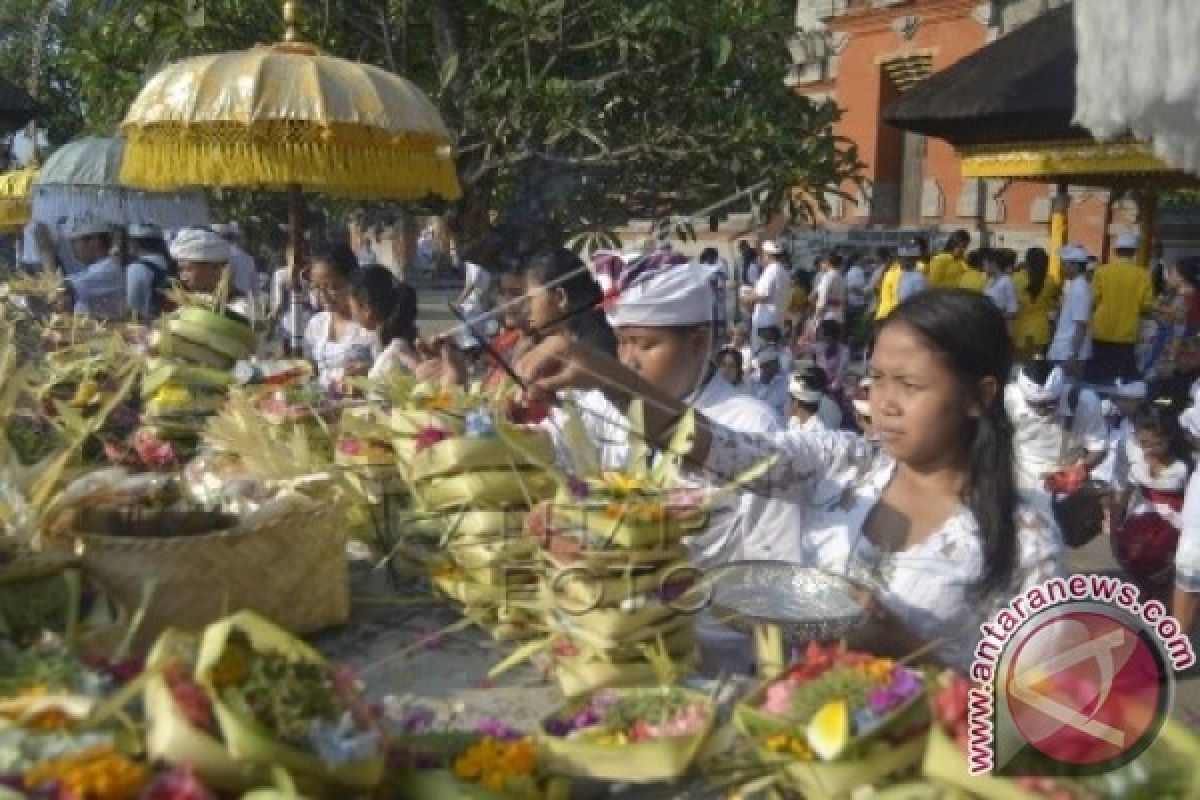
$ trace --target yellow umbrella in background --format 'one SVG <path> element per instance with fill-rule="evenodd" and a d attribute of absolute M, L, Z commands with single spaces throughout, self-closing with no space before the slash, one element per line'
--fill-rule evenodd
<path fill-rule="evenodd" d="M 37 167 L 28 167 L 0 174 L 0 230 L 10 230 L 22 228 L 31 218 L 31 197 L 34 181 L 39 171 Z"/>

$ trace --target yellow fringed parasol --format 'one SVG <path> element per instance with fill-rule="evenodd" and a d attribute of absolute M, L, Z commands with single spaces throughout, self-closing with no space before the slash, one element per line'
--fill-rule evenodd
<path fill-rule="evenodd" d="M 449 134 L 435 106 L 413 83 L 376 67 L 323 54 L 316 47 L 295 40 L 296 5 L 288 1 L 284 9 L 288 30 L 284 43 L 186 59 L 167 66 L 144 86 L 121 124 L 128 142 L 120 179 L 127 185 L 162 190 L 193 186 L 252 187 L 314 191 L 361 199 L 419 199 L 434 195 L 451 201 L 460 195 Z"/>
<path fill-rule="evenodd" d="M 376 67 L 323 54 L 314 46 L 297 40 L 297 6 L 293 0 L 284 3 L 286 31 L 283 43 L 188 59 L 166 66 L 143 87 L 121 126 L 127 141 L 120 181 L 129 186 L 161 190 L 198 186 L 278 189 L 288 191 L 293 313 L 298 314 L 299 264 L 303 263 L 304 191 L 318 191 L 350 198 L 411 200 L 438 197 L 455 201 L 460 195 L 450 135 L 434 105 L 413 83 Z"/>
<path fill-rule="evenodd" d="M 38 168 L 34 167 L 11 171 L 0 175 L 0 230 L 9 230 L 22 227 L 31 220 L 31 196 L 33 183 L 38 174 Z"/>

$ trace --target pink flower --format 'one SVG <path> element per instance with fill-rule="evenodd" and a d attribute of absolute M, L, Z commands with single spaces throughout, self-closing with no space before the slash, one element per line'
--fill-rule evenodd
<path fill-rule="evenodd" d="M 140 795 L 138 800 L 214 800 L 214 796 L 204 785 L 190 767 L 180 767 L 157 776 L 145 787 Z"/>
<path fill-rule="evenodd" d="M 160 440 L 152 433 L 148 431 L 143 431 L 136 436 L 134 446 L 139 458 L 145 466 L 161 469 L 169 469 L 175 466 L 178 461 L 177 455 L 171 443 Z"/>
<path fill-rule="evenodd" d="M 350 456 L 357 456 L 361 454 L 362 450 L 362 446 L 360 440 L 356 439 L 340 439 L 337 445 L 338 454 Z"/>
<path fill-rule="evenodd" d="M 762 709 L 771 715 L 784 715 L 791 711 L 791 700 L 792 686 L 787 680 L 775 682 L 768 687 Z"/>
<path fill-rule="evenodd" d="M 415 440 L 415 451 L 419 452 L 449 438 L 450 434 L 444 430 L 436 428 L 424 428 L 418 434 Z"/>

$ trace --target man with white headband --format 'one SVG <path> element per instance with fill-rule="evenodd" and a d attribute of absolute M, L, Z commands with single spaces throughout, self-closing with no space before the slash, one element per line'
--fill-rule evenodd
<path fill-rule="evenodd" d="M 1105 416 L 1108 429 L 1108 444 L 1105 458 L 1092 472 L 1093 479 L 1109 484 L 1114 483 L 1121 454 L 1125 452 L 1126 444 L 1134 435 L 1133 418 L 1144 403 L 1148 394 L 1147 384 L 1141 381 L 1125 382 L 1118 380 L 1110 393 L 1108 403 L 1102 403 L 1102 411 Z"/>
<path fill-rule="evenodd" d="M 618 339 L 618 360 L 648 383 L 732 429 L 764 433 L 780 430 L 781 424 L 772 408 L 732 385 L 715 369 L 714 294 L 706 275 L 685 263 L 647 272 L 622 291 L 612 315 Z M 790 559 L 799 553 L 800 510 L 780 502 L 740 492 L 714 510 L 706 531 L 689 539 L 693 560 L 700 566 L 710 566 L 744 558 Z M 626 387 L 600 381 L 611 402 L 618 408 L 627 409 L 633 397 Z M 559 337 L 550 337 L 538 347 L 540 360 L 549 349 L 561 350 L 565 359 L 581 344 Z M 588 373 L 602 373 L 611 359 L 595 351 L 583 354 L 594 367 L 585 367 Z M 698 475 L 691 482 L 704 487 L 704 475 Z"/>
<path fill-rule="evenodd" d="M 747 383 L 751 393 L 775 412 L 781 421 L 787 419 L 788 399 L 788 380 L 781 370 L 781 358 L 779 350 L 776 346 L 767 344 L 763 346 L 753 357 L 754 375 Z"/>
<path fill-rule="evenodd" d="M 228 267 L 230 248 L 228 242 L 218 234 L 206 228 L 188 228 L 179 232 L 170 245 L 170 253 L 178 265 L 180 278 L 187 291 L 199 294 L 211 294 L 216 291 Z M 231 301 L 226 304 L 227 308 L 249 318 L 249 313 L 244 296 L 233 287 L 231 281 L 229 297 Z"/>
<path fill-rule="evenodd" d="M 1044 488 L 1045 478 L 1052 472 L 1082 464 L 1089 472 L 1102 462 L 1106 452 L 1108 432 L 1103 417 L 1100 400 L 1093 391 L 1069 386 L 1064 370 L 1045 361 L 1035 361 L 1021 366 L 1014 381 L 1005 388 L 1005 405 L 1014 429 L 1013 438 L 1017 476 L 1017 488 L 1028 495 L 1027 499 L 1049 510 L 1049 497 Z"/>
<path fill-rule="evenodd" d="M 1056 329 L 1047 354 L 1048 360 L 1063 367 L 1068 376 L 1079 378 L 1084 365 L 1091 356 L 1091 343 L 1089 332 L 1092 310 L 1091 288 L 1087 278 L 1088 253 L 1082 247 L 1075 245 L 1066 245 L 1059 250 L 1064 280 L 1062 306 L 1056 324 Z"/>

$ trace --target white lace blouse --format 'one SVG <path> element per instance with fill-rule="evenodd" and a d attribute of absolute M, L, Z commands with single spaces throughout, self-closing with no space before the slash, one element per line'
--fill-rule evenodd
<path fill-rule="evenodd" d="M 877 599 L 913 632 L 927 641 L 941 640 L 934 652 L 943 663 L 967 669 L 979 637 L 979 627 L 1016 594 L 1064 572 L 1063 547 L 1054 523 L 1027 505 L 1019 505 L 1016 514 L 1018 545 L 1015 569 L 1008 584 L 980 598 L 973 588 L 984 568 L 983 545 L 976 520 L 965 506 L 919 543 L 899 552 L 881 552 L 863 533 L 864 524 L 895 472 L 895 462 L 856 435 L 839 432 L 809 432 L 797 431 L 761 437 L 716 428 L 706 466 L 731 476 L 772 451 L 782 454 L 778 462 L 751 487 L 754 491 L 787 496 L 790 501 L 819 506 L 801 540 L 802 563 L 859 579 L 874 588 Z M 842 492 L 828 492 L 830 482 L 837 482 Z"/>

